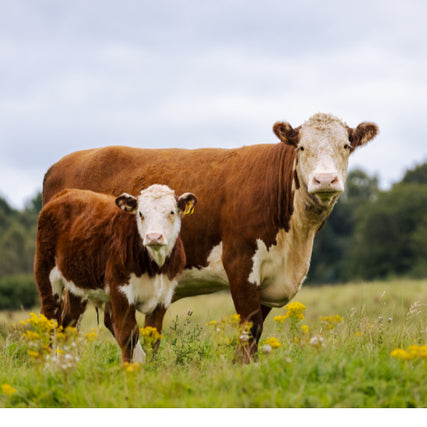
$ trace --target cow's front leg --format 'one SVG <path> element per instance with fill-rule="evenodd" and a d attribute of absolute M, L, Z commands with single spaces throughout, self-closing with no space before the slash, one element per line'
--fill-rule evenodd
<path fill-rule="evenodd" d="M 139 342 L 139 331 L 135 315 L 135 308 L 134 304 L 130 304 L 123 292 L 111 290 L 110 297 L 111 318 L 107 314 L 107 323 L 110 323 L 114 332 L 114 335 L 122 351 L 122 363 L 131 362 L 131 361 L 141 363 L 145 362 L 145 354 Z"/>
<path fill-rule="evenodd" d="M 153 312 L 145 316 L 145 326 L 153 327 L 157 329 L 157 330 L 161 335 L 163 320 L 166 312 L 166 308 L 162 303 L 156 306 Z M 153 352 L 157 353 L 160 344 L 160 340 L 156 340 L 152 346 Z"/>
<path fill-rule="evenodd" d="M 258 344 L 263 328 L 263 315 L 260 302 L 260 292 L 259 287 L 254 284 L 249 282 L 249 278 L 252 268 L 252 260 L 250 255 L 251 251 L 224 251 L 223 256 L 223 264 L 229 280 L 231 293 L 236 310 L 240 317 L 241 326 L 250 321 L 251 324 L 249 337 L 243 333 L 240 338 L 240 342 L 236 354 L 236 359 L 248 364 L 258 350 Z"/>

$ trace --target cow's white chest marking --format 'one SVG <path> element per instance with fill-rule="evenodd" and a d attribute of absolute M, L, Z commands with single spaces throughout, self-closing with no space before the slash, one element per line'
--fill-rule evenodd
<path fill-rule="evenodd" d="M 257 248 L 253 257 L 253 268 L 248 280 L 260 287 L 261 304 L 271 307 L 281 307 L 288 303 L 299 290 L 305 278 L 309 268 L 313 242 L 314 234 L 307 236 L 300 236 L 296 233 L 292 227 L 288 233 L 281 229 L 276 236 L 276 244 L 268 248 L 262 240 L 257 239 Z"/>

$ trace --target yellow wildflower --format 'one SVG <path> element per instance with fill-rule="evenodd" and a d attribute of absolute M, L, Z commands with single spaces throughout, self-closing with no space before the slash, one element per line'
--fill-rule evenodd
<path fill-rule="evenodd" d="M 22 335 L 22 337 L 28 341 L 36 341 L 40 339 L 40 335 L 36 332 L 30 330 L 26 330 Z"/>
<path fill-rule="evenodd" d="M 306 336 L 309 332 L 309 326 L 307 325 L 302 325 L 301 328 Z"/>
<path fill-rule="evenodd" d="M 34 358 L 35 358 L 39 357 L 39 353 L 35 351 L 32 350 L 28 350 L 28 355 Z"/>
<path fill-rule="evenodd" d="M 206 322 L 206 326 L 213 326 L 217 325 L 218 322 L 214 320 L 211 321 L 207 323 Z"/>
<path fill-rule="evenodd" d="M 304 319 L 304 315 L 303 313 L 306 308 L 303 304 L 297 301 L 289 303 L 286 307 L 285 307 L 287 311 L 283 318 L 287 319 L 285 318 L 290 318 L 296 320 L 302 320 Z"/>
<path fill-rule="evenodd" d="M 391 356 L 400 360 L 407 360 L 411 359 L 411 355 L 405 350 L 400 348 L 396 348 L 391 352 Z"/>
<path fill-rule="evenodd" d="M 281 345 L 281 343 L 275 337 L 271 337 L 267 339 L 266 339 L 263 344 L 271 346 L 271 348 L 275 349 L 280 347 Z"/>
<path fill-rule="evenodd" d="M 146 326 L 148 327 L 140 328 L 140 332 L 141 336 L 147 339 L 156 340 L 162 339 L 162 337 L 155 327 L 154 327 Z"/>
<path fill-rule="evenodd" d="M 94 328 L 90 328 L 92 329 L 87 333 L 85 335 L 86 340 L 90 342 L 94 341 L 97 337 L 98 335 Z"/>
<path fill-rule="evenodd" d="M 279 315 L 277 317 L 276 315 L 273 319 L 273 321 L 280 322 L 280 323 L 284 323 L 284 321 L 286 318 L 285 316 Z"/>
<path fill-rule="evenodd" d="M 407 348 L 408 353 L 414 358 L 418 357 L 421 358 L 427 358 L 427 347 L 426 345 L 422 346 L 412 345 Z"/>
<path fill-rule="evenodd" d="M 342 322 L 343 318 L 339 315 L 332 315 L 330 316 L 320 316 L 320 321 L 325 324 L 328 329 L 334 329 L 338 324 Z"/>
<path fill-rule="evenodd" d="M 132 373 L 140 371 L 142 366 L 140 363 L 133 363 L 125 362 L 122 367 L 125 372 L 128 373 Z"/>
<path fill-rule="evenodd" d="M 3 384 L 1 387 L 2 392 L 7 395 L 10 396 L 11 396 L 16 393 L 17 393 L 17 389 L 14 388 L 8 384 Z"/>

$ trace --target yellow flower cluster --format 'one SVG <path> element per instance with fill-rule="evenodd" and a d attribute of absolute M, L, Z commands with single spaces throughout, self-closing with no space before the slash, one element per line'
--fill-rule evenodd
<path fill-rule="evenodd" d="M 326 327 L 331 330 L 335 328 L 338 324 L 342 322 L 343 318 L 339 315 L 333 315 L 329 316 L 320 316 L 319 318 L 322 323 L 325 324 Z"/>
<path fill-rule="evenodd" d="M 269 345 L 273 349 L 279 348 L 281 345 L 281 344 L 278 340 L 278 339 L 274 337 L 269 337 L 271 338 L 266 339 L 263 344 L 265 345 Z"/>
<path fill-rule="evenodd" d="M 147 327 L 141 328 L 140 329 L 140 334 L 142 338 L 143 336 L 145 347 L 146 345 L 147 350 L 153 348 L 153 347 L 158 341 L 162 339 L 162 337 L 155 327 L 145 326 Z"/>
<path fill-rule="evenodd" d="M 144 339 L 154 340 L 158 340 L 162 339 L 162 337 L 155 327 L 145 326 L 147 327 L 141 328 L 140 329 L 140 333 L 143 338 L 144 336 Z"/>
<path fill-rule="evenodd" d="M 395 349 L 391 352 L 391 356 L 400 360 L 407 360 L 419 358 L 423 359 L 427 359 L 427 345 L 422 346 L 412 345 L 405 350 L 401 348 L 397 348 Z"/>
<path fill-rule="evenodd" d="M 241 318 L 239 314 L 236 313 L 223 318 L 218 323 L 215 319 L 205 324 L 212 328 L 216 334 L 216 340 L 218 345 L 226 346 L 231 345 L 245 346 L 250 342 L 252 322 L 241 322 Z M 231 330 L 232 336 L 228 336 L 228 330 Z"/>
<path fill-rule="evenodd" d="M 11 396 L 16 393 L 17 393 L 17 389 L 14 388 L 8 384 L 3 384 L 1 387 L 1 391 L 5 394 L 9 396 Z"/>
<path fill-rule="evenodd" d="M 292 320 L 302 320 L 304 319 L 304 315 L 303 313 L 306 308 L 305 305 L 297 301 L 289 303 L 286 307 L 285 307 L 287 311 L 284 315 L 275 316 L 272 320 L 278 322 L 283 323 L 285 319 L 289 318 Z"/>
<path fill-rule="evenodd" d="M 58 325 L 57 321 L 48 319 L 42 314 L 31 313 L 27 320 L 20 321 L 18 325 L 14 325 L 14 336 L 18 339 L 23 339 L 27 344 L 27 354 L 37 366 L 46 368 L 51 367 L 58 368 L 65 370 L 74 367 L 79 360 L 78 354 L 79 346 L 82 340 L 79 336 L 78 331 L 75 327 L 70 327 L 64 328 Z M 97 335 L 94 329 L 86 335 L 86 341 L 92 341 Z"/>
<path fill-rule="evenodd" d="M 301 328 L 306 336 L 307 335 L 309 334 L 309 326 L 307 325 L 302 325 Z"/>
<path fill-rule="evenodd" d="M 97 338 L 98 334 L 94 328 L 90 328 L 92 329 L 87 333 L 85 334 L 85 338 L 88 342 L 92 342 Z"/>
<path fill-rule="evenodd" d="M 133 363 L 125 362 L 122 366 L 123 371 L 124 371 L 127 373 L 133 373 L 137 372 L 141 370 L 142 366 L 140 363 Z M 154 327 L 153 329 L 155 329 Z"/>

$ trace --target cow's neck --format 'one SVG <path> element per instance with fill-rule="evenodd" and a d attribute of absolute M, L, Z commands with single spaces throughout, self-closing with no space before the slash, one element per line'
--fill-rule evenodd
<path fill-rule="evenodd" d="M 299 290 L 309 269 L 310 262 L 315 234 L 326 220 L 332 209 L 333 205 L 326 209 L 317 204 L 309 195 L 303 183 L 296 185 L 294 180 L 292 193 L 287 188 L 286 197 L 281 196 L 281 199 L 293 204 L 288 208 L 292 213 L 286 227 L 275 225 L 275 231 L 276 235 L 273 244 L 261 239 L 257 240 L 257 249 L 253 258 L 253 269 L 249 278 L 251 282 L 260 286 L 262 304 L 272 307 L 280 307 L 286 304 Z M 290 194 L 293 199 L 288 199 Z"/>
<path fill-rule="evenodd" d="M 307 238 L 311 235 L 313 237 L 325 222 L 330 214 L 336 202 L 337 198 L 327 207 L 323 207 L 316 202 L 313 196 L 310 196 L 307 191 L 307 187 L 303 184 L 301 184 L 300 188 L 295 191 L 293 203 L 293 213 L 290 222 L 290 228 L 298 231 L 303 237 Z"/>

